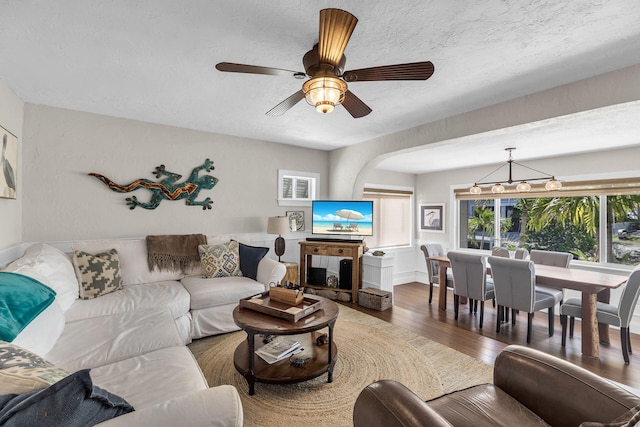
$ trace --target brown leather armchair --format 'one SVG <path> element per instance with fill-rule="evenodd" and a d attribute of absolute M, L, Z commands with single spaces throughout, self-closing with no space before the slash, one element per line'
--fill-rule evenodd
<path fill-rule="evenodd" d="M 354 408 L 353 419 L 355 427 L 436 426 L 566 426 L 576 427 L 585 422 L 599 422 L 604 423 L 627 416 L 631 418 L 640 402 L 640 397 L 609 381 L 571 363 L 530 348 L 512 345 L 504 349 L 495 360 L 493 384 L 482 384 L 458 391 L 424 402 L 416 395 L 400 383 L 389 380 L 378 381 L 366 387 L 358 397 Z"/>

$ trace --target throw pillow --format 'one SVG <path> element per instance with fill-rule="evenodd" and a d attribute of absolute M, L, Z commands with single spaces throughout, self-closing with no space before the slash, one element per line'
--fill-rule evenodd
<path fill-rule="evenodd" d="M 0 340 L 0 395 L 5 394 L 20 394 L 42 389 L 51 385 L 67 376 L 67 372 L 53 365 L 39 356 L 28 351 L 18 346 Z"/>
<path fill-rule="evenodd" d="M 74 251 L 73 260 L 80 284 L 80 299 L 92 299 L 122 289 L 122 281 L 120 269 L 120 265 L 118 253 L 115 249 L 95 254 L 91 254 L 83 251 Z"/>
<path fill-rule="evenodd" d="M 231 241 L 227 243 L 218 245 L 199 245 L 198 247 L 203 273 L 205 278 L 223 277 L 242 276 L 239 260 L 239 246 L 237 241 Z"/>
<path fill-rule="evenodd" d="M 259 247 L 249 246 L 239 242 L 239 252 L 240 268 L 243 276 L 256 280 L 257 276 L 257 269 L 259 263 L 269 251 L 269 248 L 265 247 Z"/>
<path fill-rule="evenodd" d="M 85 369 L 72 374 L 43 390 L 18 395 L 12 394 L 0 396 L 0 425 L 26 426 L 45 425 L 52 426 L 79 427 L 92 426 L 130 412 L 134 410 L 124 399 L 94 385 L 90 377 L 89 370 Z"/>

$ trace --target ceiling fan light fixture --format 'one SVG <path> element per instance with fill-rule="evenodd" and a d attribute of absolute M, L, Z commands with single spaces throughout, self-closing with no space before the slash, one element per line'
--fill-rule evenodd
<path fill-rule="evenodd" d="M 347 84 L 337 77 L 326 76 L 313 78 L 304 83 L 303 89 L 307 103 L 315 107 L 318 112 L 325 113 L 329 113 L 333 111 L 336 105 L 339 105 L 344 100 L 344 96 L 347 90 Z"/>

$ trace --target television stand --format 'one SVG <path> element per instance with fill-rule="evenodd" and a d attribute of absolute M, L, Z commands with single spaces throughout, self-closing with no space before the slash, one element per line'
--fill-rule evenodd
<path fill-rule="evenodd" d="M 331 241 L 305 241 L 299 242 L 300 248 L 300 286 L 316 289 L 327 289 L 338 292 L 351 292 L 351 302 L 357 303 L 358 299 L 358 293 L 362 285 L 362 271 L 363 243 L 353 240 L 340 242 L 335 239 L 328 239 Z M 307 284 L 307 265 L 312 266 L 312 255 L 325 256 L 335 256 L 348 258 L 352 258 L 352 266 L 351 289 L 331 288 L 324 286 L 315 286 Z"/>
<path fill-rule="evenodd" d="M 309 237 L 305 239 L 310 242 L 326 242 L 330 243 L 334 242 L 339 243 L 357 243 L 359 244 L 363 243 L 363 239 L 354 239 L 332 238 L 325 238 L 313 237 Z"/>

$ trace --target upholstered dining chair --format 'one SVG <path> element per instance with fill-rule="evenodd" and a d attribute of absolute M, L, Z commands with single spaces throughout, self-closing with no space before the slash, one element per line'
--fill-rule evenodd
<path fill-rule="evenodd" d="M 531 250 L 529 259 L 539 265 L 545 265 L 565 268 L 569 268 L 571 260 L 573 259 L 573 254 L 566 252 L 549 251 L 535 250 Z M 562 303 L 564 299 L 564 289 L 544 286 L 538 286 L 538 290 L 541 292 L 545 292 L 551 295 L 555 295 L 558 291 L 562 291 L 562 297 L 559 302 Z"/>
<path fill-rule="evenodd" d="M 492 250 L 492 256 L 498 256 L 508 258 L 510 257 L 509 252 L 507 248 L 499 247 L 493 247 Z M 523 248 L 517 248 L 515 252 L 515 259 L 526 259 L 529 255 L 528 249 Z"/>
<path fill-rule="evenodd" d="M 553 336 L 554 326 L 554 308 L 557 301 L 556 297 L 536 290 L 535 279 L 535 264 L 529 260 L 521 260 L 491 256 L 488 260 L 492 272 L 496 302 L 498 309 L 496 332 L 500 333 L 504 310 L 512 309 L 512 326 L 516 321 L 516 311 L 528 312 L 527 337 L 527 343 L 530 343 L 533 317 L 533 312 L 548 308 L 549 336 Z"/>
<path fill-rule="evenodd" d="M 421 249 L 424 254 L 429 278 L 429 303 L 432 303 L 433 287 L 434 284 L 439 284 L 439 263 L 428 259 L 429 257 L 440 256 L 445 256 L 446 254 L 442 245 L 438 243 L 429 243 L 421 245 Z M 447 271 L 447 279 L 446 283 L 448 288 L 453 288 L 453 275 Z"/>
<path fill-rule="evenodd" d="M 620 333 L 622 352 L 625 364 L 629 364 L 629 354 L 632 354 L 630 335 L 630 324 L 637 301 L 640 294 L 640 264 L 630 274 L 624 287 L 618 305 L 601 302 L 597 302 L 596 318 L 598 322 L 614 326 L 620 327 Z M 568 298 L 560 307 L 560 318 L 562 325 L 562 347 L 566 347 L 567 317 L 570 317 L 570 337 L 573 337 L 574 323 L 576 317 L 581 317 L 582 309 L 581 298 Z"/>
<path fill-rule="evenodd" d="M 450 261 L 454 279 L 454 305 L 455 319 L 458 320 L 459 306 L 459 300 L 460 296 L 469 298 L 469 307 L 470 313 L 477 312 L 477 302 L 480 301 L 480 311 L 479 328 L 482 330 L 484 314 L 484 301 L 494 298 L 494 287 L 492 278 L 487 278 L 487 262 L 485 256 L 455 251 L 450 251 L 447 255 Z"/>

